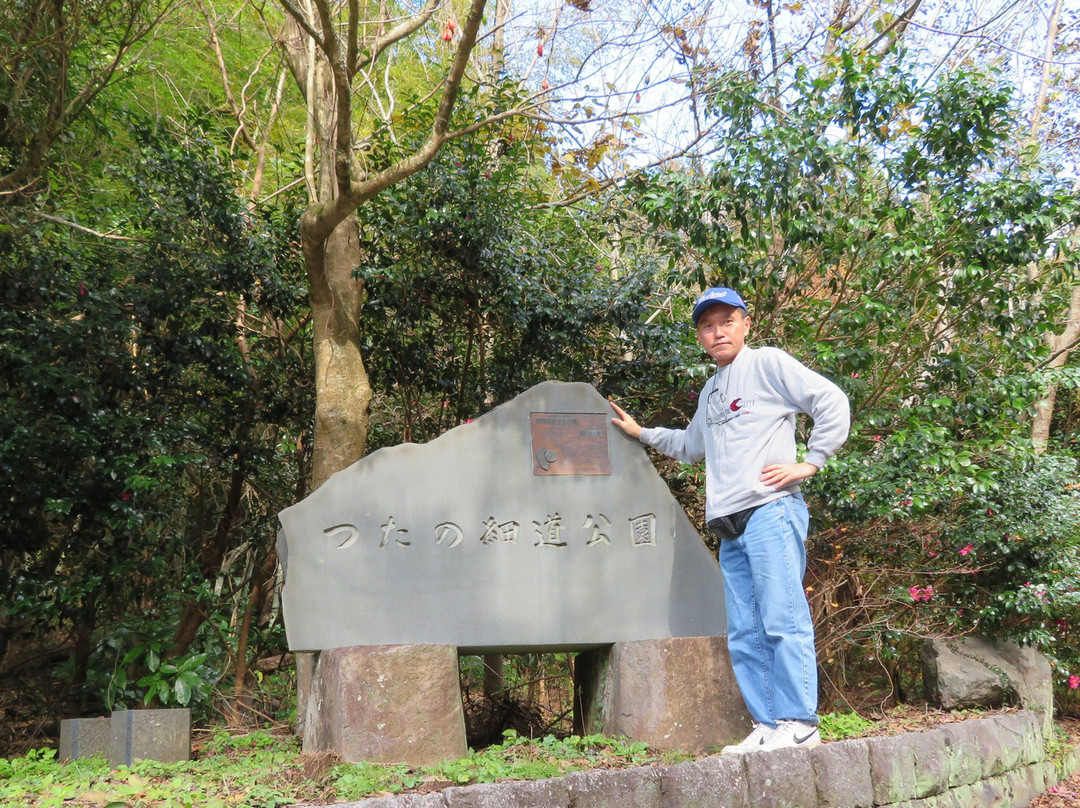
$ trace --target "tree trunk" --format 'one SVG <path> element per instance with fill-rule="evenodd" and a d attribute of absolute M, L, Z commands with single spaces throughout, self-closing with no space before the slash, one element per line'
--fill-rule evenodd
<path fill-rule="evenodd" d="M 1048 23 L 1047 36 L 1044 49 L 1044 61 L 1039 90 L 1032 112 L 1029 138 L 1032 143 L 1036 140 L 1042 117 L 1046 106 L 1051 77 L 1051 63 L 1056 44 L 1062 1 L 1056 0 Z M 1074 343 L 1080 335 L 1080 287 L 1074 287 L 1071 294 L 1066 326 L 1061 335 L 1047 335 L 1046 341 L 1053 353 L 1047 366 L 1051 369 L 1063 367 L 1067 361 Z M 1057 385 L 1052 380 L 1048 385 L 1045 396 L 1036 404 L 1036 411 L 1031 430 L 1031 438 L 1035 451 L 1040 454 L 1045 451 L 1048 445 L 1055 402 Z"/>
<path fill-rule="evenodd" d="M 213 540 L 199 548 L 199 566 L 202 574 L 208 581 L 219 573 L 231 542 L 233 528 L 241 513 L 242 498 L 246 477 L 242 469 L 240 460 L 236 460 L 231 474 L 226 503 L 218 522 Z M 187 653 L 206 617 L 203 604 L 194 595 L 187 602 L 178 624 L 168 656 L 177 657 Z M 251 420 L 247 420 L 239 438 L 239 445 L 246 445 Z M 246 410 L 247 418 L 253 417 L 253 408 L 249 406 Z"/>
<path fill-rule="evenodd" d="M 1047 342 L 1052 352 L 1051 358 L 1047 364 L 1048 369 L 1062 368 L 1068 360 L 1072 347 L 1080 337 L 1080 286 L 1074 286 L 1072 290 L 1066 326 L 1061 335 L 1047 335 Z M 1050 381 L 1044 398 L 1037 403 L 1031 431 L 1031 439 L 1036 452 L 1043 453 L 1048 445 L 1057 387 L 1056 382 Z"/>
<path fill-rule="evenodd" d="M 352 276 L 359 264 L 357 219 L 353 214 L 337 226 L 323 245 L 305 243 L 305 256 L 311 288 L 316 389 L 316 406 L 312 477 L 312 489 L 318 488 L 331 474 L 352 464 L 363 456 L 367 438 L 372 391 L 361 353 L 359 317 L 364 295 L 363 283 Z"/>

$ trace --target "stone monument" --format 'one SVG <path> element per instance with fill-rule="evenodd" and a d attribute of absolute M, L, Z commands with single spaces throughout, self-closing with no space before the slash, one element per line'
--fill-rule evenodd
<path fill-rule="evenodd" d="M 719 567 L 639 444 L 613 428 L 608 402 L 588 384 L 548 382 L 425 445 L 407 444 L 379 450 L 338 473 L 303 501 L 280 513 L 279 553 L 285 567 L 284 612 L 289 645 L 295 651 L 319 652 L 304 729 L 305 751 L 334 751 L 348 759 L 423 762 L 464 753 L 464 730 L 457 684 L 457 654 L 589 651 L 585 722 L 588 730 L 627 734 L 661 747 L 702 749 L 740 736 L 749 724 L 726 657 L 724 605 Z M 688 688 L 672 672 L 707 671 L 701 689 Z M 451 696 L 437 696 L 434 684 L 454 689 Z M 434 733 L 448 738 L 442 745 L 428 743 Z"/>

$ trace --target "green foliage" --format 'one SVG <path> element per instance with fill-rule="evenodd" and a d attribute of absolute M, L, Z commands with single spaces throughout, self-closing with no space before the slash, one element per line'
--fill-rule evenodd
<path fill-rule="evenodd" d="M 382 766 L 374 764 L 345 764 L 336 768 L 333 774 L 334 788 L 340 798 L 357 799 L 377 791 L 399 792 L 413 787 L 425 780 L 439 780 L 459 785 L 494 782 L 500 780 L 543 779 L 598 765 L 640 765 L 657 759 L 644 743 L 631 743 L 598 735 L 576 736 L 561 739 L 551 735 L 532 740 L 521 737 L 513 730 L 506 730 L 503 742 L 469 754 L 463 758 L 413 770 L 403 766 Z"/>
<path fill-rule="evenodd" d="M 1012 453 L 980 459 L 976 485 L 949 485 L 950 496 L 932 496 L 932 481 L 908 482 L 888 461 L 849 457 L 826 474 L 819 494 L 827 517 L 832 502 L 865 516 L 862 524 L 852 516 L 815 536 L 813 548 L 820 561 L 813 565 L 820 610 L 833 613 L 830 635 L 836 644 L 822 650 L 827 658 L 844 653 L 838 648 L 849 643 L 890 659 L 913 649 L 912 640 L 925 635 L 978 633 L 1037 646 L 1055 662 L 1060 696 L 1065 696 L 1070 676 L 1080 671 L 1075 629 L 1080 603 L 1080 496 L 1075 489 L 1077 463 L 1073 458 Z M 912 513 L 920 495 L 926 499 L 917 515 Z"/>
<path fill-rule="evenodd" d="M 820 716 L 820 731 L 824 740 L 840 740 L 861 735 L 874 726 L 874 723 L 863 718 L 855 712 L 847 713 L 828 713 Z"/>
<path fill-rule="evenodd" d="M 298 743 L 294 738 L 276 738 L 265 733 L 258 733 L 233 739 L 224 733 L 218 733 L 207 746 L 206 752 L 196 761 L 168 764 L 152 761 L 140 761 L 132 766 L 112 769 L 104 759 L 80 759 L 61 764 L 55 761 L 55 750 L 34 750 L 22 758 L 0 759 L 0 798 L 4 803 L 39 808 L 73 802 L 80 805 L 165 805 L 189 808 L 243 804 L 252 808 L 274 808 L 295 802 L 305 792 L 294 785 L 301 768 Z"/>
<path fill-rule="evenodd" d="M 184 656 L 175 662 L 162 659 L 162 647 L 159 642 L 134 647 L 123 659 L 123 664 L 128 665 L 141 659 L 149 673 L 138 679 L 137 684 L 140 688 L 145 688 L 144 705 L 156 701 L 164 707 L 188 707 L 192 700 L 201 701 L 206 698 L 211 683 L 217 678 L 212 671 L 204 665 L 208 654 L 203 653 Z"/>
<path fill-rule="evenodd" d="M 629 743 L 596 735 L 528 740 L 508 731 L 503 743 L 454 761 L 413 769 L 403 765 L 339 764 L 323 778 L 306 779 L 296 736 L 278 737 L 261 731 L 242 735 L 216 732 L 193 761 L 169 764 L 143 760 L 134 765 L 111 770 L 106 761 L 83 759 L 61 764 L 56 761 L 54 750 L 34 750 L 22 758 L 0 759 L 0 802 L 42 808 L 67 800 L 80 804 L 105 804 L 112 800 L 142 805 L 201 806 L 245 805 L 254 808 L 271 808 L 296 802 L 319 803 L 359 799 L 377 792 L 401 792 L 430 782 L 461 784 L 509 779 L 535 779 L 593 767 L 621 767 L 658 761 L 643 743 Z"/>
<path fill-rule="evenodd" d="M 934 408 L 934 422 L 985 435 L 991 427 L 1008 433 L 1041 385 L 1030 373 L 1030 362 L 1043 354 L 1041 338 L 1062 301 L 1056 283 L 1074 276 L 1075 264 L 1055 235 L 1078 219 L 1077 203 L 1064 185 L 1000 148 L 1013 129 L 1009 94 L 990 76 L 955 72 L 929 88 L 902 69 L 845 54 L 829 72 L 813 77 L 801 70 L 782 110 L 758 96 L 758 87 L 732 76 L 716 83 L 714 111 L 724 122 L 716 164 L 706 178 L 671 172 L 640 177 L 635 187 L 642 209 L 657 228 L 677 276 L 700 284 L 717 279 L 742 289 L 750 300 L 756 338 L 783 344 L 846 386 L 862 423 L 892 426 L 897 400 Z M 1029 264 L 1050 258 L 1044 277 L 1030 275 Z M 688 247 L 696 262 L 679 259 Z"/>
<path fill-rule="evenodd" d="M 281 227 L 294 214 L 288 210 L 251 211 L 235 196 L 231 174 L 196 128 L 186 135 L 139 123 L 131 133 L 139 145 L 138 160 L 116 172 L 132 197 L 121 226 L 134 240 L 120 242 L 86 238 L 19 210 L 9 210 L 0 240 L 4 304 L 0 317 L 0 402 L 0 464 L 6 491 L 0 506 L 5 535 L 0 547 L 0 656 L 9 638 L 61 630 L 84 639 L 66 672 L 91 701 L 131 704 L 135 699 L 194 705 L 206 701 L 227 661 L 219 636 L 207 631 L 180 657 L 166 659 L 177 615 L 197 597 L 209 611 L 236 596 L 231 585 L 248 574 L 242 561 L 235 579 L 206 580 L 216 557 L 247 547 L 246 564 L 255 565 L 273 546 L 265 528 L 292 495 L 303 454 L 294 447 L 311 406 L 306 386 L 289 383 L 304 368 L 305 345 L 288 345 L 287 330 L 304 335 L 298 313 L 305 296 L 293 227 Z M 261 502 L 241 496 L 246 484 L 271 495 Z"/>
<path fill-rule="evenodd" d="M 1077 670 L 1069 634 L 1077 618 L 1075 467 L 1066 458 L 1035 459 L 1025 436 L 1030 415 L 1051 379 L 1073 388 L 1074 373 L 1042 371 L 1046 334 L 1062 317 L 1077 265 L 1064 235 L 1077 225 L 1080 209 L 1069 187 L 1010 146 L 1017 117 L 1010 90 L 995 74 L 956 70 L 929 83 L 899 60 L 889 63 L 842 51 L 819 72 L 801 68 L 779 102 L 742 76 L 720 76 L 709 107 L 719 126 L 716 160 L 703 177 L 678 171 L 649 172 L 634 181 L 640 208 L 656 230 L 655 244 L 668 254 L 671 283 L 735 285 L 750 302 L 753 340 L 781 345 L 843 386 L 852 402 L 854 427 L 843 453 L 805 487 L 817 503 L 809 590 L 820 630 L 819 650 L 829 675 L 840 679 L 854 653 L 882 662 L 899 686 L 898 659 L 910 660 L 917 636 L 984 631 L 1040 644 L 1069 676 Z"/>
<path fill-rule="evenodd" d="M 69 135 L 73 123 L 87 112 L 95 98 L 121 75 L 133 46 L 146 36 L 170 3 L 153 0 L 70 0 L 64 5 L 34 0 L 18 0 L 0 5 L 0 48 L 5 56 L 0 62 L 0 186 L 6 194 L 26 192 L 33 187 L 47 167 L 56 144 Z"/>
<path fill-rule="evenodd" d="M 669 346 L 677 339 L 668 325 L 646 323 L 648 297 L 655 293 L 655 267 L 647 260 L 632 261 L 633 270 L 617 267 L 591 243 L 604 240 L 603 210 L 591 204 L 574 213 L 533 209 L 543 198 L 530 179 L 532 151 L 540 146 L 537 133 L 516 123 L 491 132 L 488 142 L 461 140 L 446 144 L 426 170 L 376 196 L 360 209 L 362 246 L 368 262 L 359 270 L 369 296 L 364 308 L 365 357 L 374 386 L 394 404 L 376 408 L 372 439 L 374 447 L 389 441 L 430 439 L 545 379 L 589 381 L 612 392 L 642 381 L 639 371 L 645 366 L 655 371 L 658 357 L 675 357 Z M 398 413 L 391 422 L 380 419 L 378 409 Z"/>

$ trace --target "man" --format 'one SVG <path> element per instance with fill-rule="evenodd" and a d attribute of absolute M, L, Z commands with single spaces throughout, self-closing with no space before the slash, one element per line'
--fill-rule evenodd
<path fill-rule="evenodd" d="M 729 651 L 735 676 L 755 726 L 747 739 L 722 751 L 735 753 L 820 744 L 817 711 L 817 674 L 813 627 L 802 581 L 805 572 L 808 513 L 798 484 L 816 473 L 846 440 L 850 423 L 848 399 L 837 386 L 777 348 L 745 346 L 751 322 L 745 302 L 734 290 L 717 286 L 697 299 L 692 316 L 699 342 L 719 368 L 702 389 L 694 418 L 686 429 L 644 428 L 612 401 L 616 417 L 611 421 L 627 434 L 685 463 L 706 461 L 706 517 L 710 529 L 721 538 L 719 558 L 725 586 Z M 795 421 L 798 412 L 809 414 L 814 422 L 804 461 L 796 462 Z"/>

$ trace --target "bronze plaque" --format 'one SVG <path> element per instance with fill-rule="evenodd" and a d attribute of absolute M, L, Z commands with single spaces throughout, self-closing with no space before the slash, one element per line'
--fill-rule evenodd
<path fill-rule="evenodd" d="M 596 413 L 535 413 L 531 414 L 532 452 L 533 475 L 538 476 L 571 475 L 611 475 L 608 443 L 609 415 Z"/>

